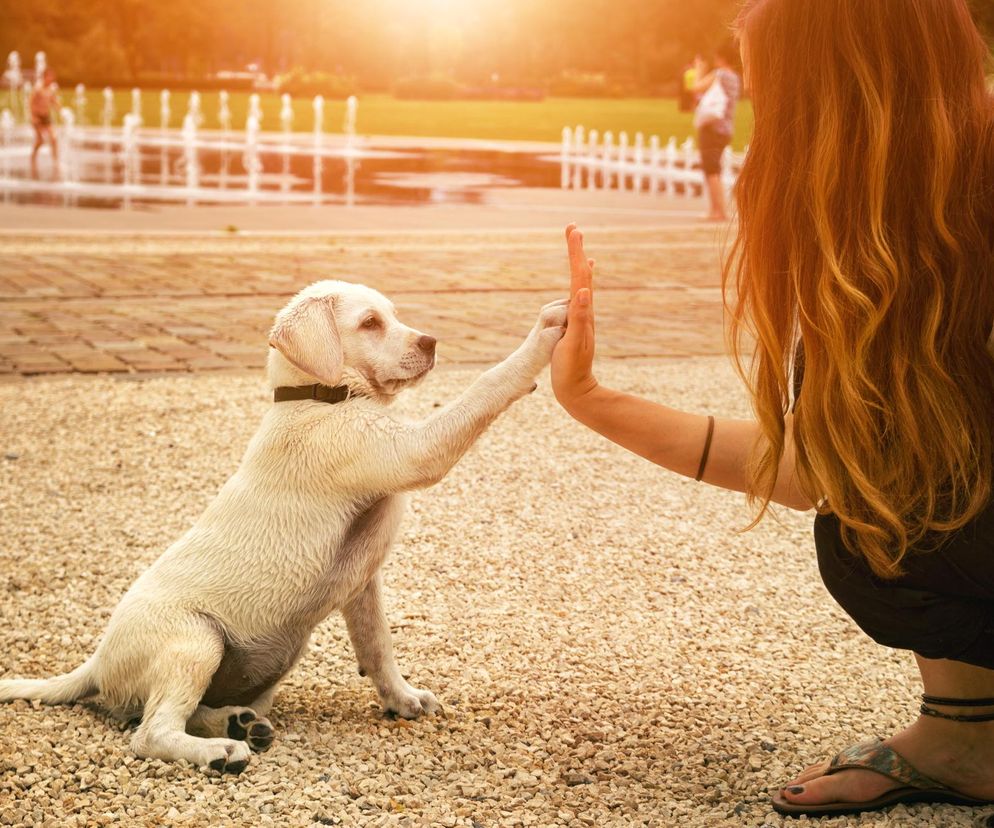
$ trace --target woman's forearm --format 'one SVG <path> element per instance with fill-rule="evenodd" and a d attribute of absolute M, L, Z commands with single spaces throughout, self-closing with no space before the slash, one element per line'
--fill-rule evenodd
<path fill-rule="evenodd" d="M 708 431 L 708 416 L 682 411 L 597 385 L 578 398 L 559 400 L 572 417 L 624 448 L 676 473 L 692 478 L 698 474 Z M 712 440 L 702 478 L 703 482 L 744 493 L 748 487 L 748 467 L 756 441 L 760 436 L 758 424 L 750 420 L 716 419 Z M 809 509 L 811 504 L 798 488 L 793 474 L 794 452 L 789 433 L 780 475 L 773 500 L 796 509 Z"/>
<path fill-rule="evenodd" d="M 687 477 L 695 477 L 699 469 L 708 429 L 708 416 L 688 413 L 598 385 L 577 401 L 563 401 L 567 410 L 575 419 L 614 442 L 656 464 Z M 703 479 L 731 489 L 745 491 L 744 467 L 750 444 L 755 435 L 742 435 L 749 424 L 722 420 L 716 424 Z"/>
<path fill-rule="evenodd" d="M 709 427 L 708 416 L 687 413 L 601 386 L 594 376 L 595 331 L 592 284 L 594 262 L 584 254 L 582 234 L 571 224 L 567 230 L 571 278 L 571 296 L 566 333 L 555 349 L 552 360 L 552 385 L 558 401 L 575 419 L 625 448 L 661 466 L 688 477 L 696 477 L 701 466 Z M 757 421 L 716 419 L 708 456 L 701 477 L 705 482 L 735 491 L 747 491 L 749 486 L 748 470 L 753 453 L 762 434 Z M 792 416 L 785 421 L 785 439 L 776 483 L 770 499 L 792 508 L 806 510 L 812 505 L 797 484 Z"/>
<path fill-rule="evenodd" d="M 701 93 L 706 91 L 713 83 L 716 76 L 716 71 L 711 71 L 702 78 L 697 81 L 693 90 L 696 93 Z"/>

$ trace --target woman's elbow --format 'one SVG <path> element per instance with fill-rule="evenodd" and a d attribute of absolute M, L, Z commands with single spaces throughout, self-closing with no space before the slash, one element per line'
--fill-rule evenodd
<path fill-rule="evenodd" d="M 816 505 L 807 497 L 802 493 L 796 491 L 787 493 L 779 497 L 775 497 L 773 501 L 794 511 L 805 512 L 812 510 Z"/>

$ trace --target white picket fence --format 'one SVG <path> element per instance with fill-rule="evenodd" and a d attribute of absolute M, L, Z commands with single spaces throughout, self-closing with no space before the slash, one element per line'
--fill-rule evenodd
<path fill-rule="evenodd" d="M 653 194 L 666 194 L 693 197 L 703 194 L 704 179 L 700 167 L 700 153 L 693 139 L 688 138 L 681 144 L 672 136 L 664 146 L 655 134 L 646 142 L 642 132 L 636 133 L 631 143 L 626 132 L 619 132 L 617 143 L 611 130 L 601 134 L 595 129 L 587 130 L 582 126 L 563 128 L 561 151 L 562 189 L 614 189 Z M 722 179 L 727 191 L 732 189 L 744 162 L 745 153 L 734 153 L 729 146 L 724 152 Z"/>

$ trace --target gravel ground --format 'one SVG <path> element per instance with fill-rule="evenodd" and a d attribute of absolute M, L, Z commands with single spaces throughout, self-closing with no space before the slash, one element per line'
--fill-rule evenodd
<path fill-rule="evenodd" d="M 238 778 L 210 776 L 192 767 L 137 759 L 127 753 L 128 735 L 91 705 L 37 709 L 24 702 L 0 706 L 0 825 L 98 825 L 713 826 L 789 824 L 769 810 L 769 791 L 797 769 L 858 740 L 892 732 L 914 717 L 916 687 L 910 657 L 875 647 L 836 608 L 817 578 L 808 516 L 784 514 L 743 535 L 749 514 L 741 497 L 670 476 L 581 429 L 559 410 L 545 387 L 506 414 L 441 485 L 416 496 L 385 577 L 398 660 L 414 684 L 432 689 L 446 707 L 443 715 L 411 723 L 383 718 L 370 685 L 357 675 L 343 623 L 334 616 L 316 629 L 310 652 L 282 687 L 272 714 L 278 740 Z M 82 378 L 24 382 L 0 387 L 0 675 L 46 676 L 73 668 L 92 650 L 116 601 L 138 573 L 187 528 L 234 468 L 267 403 L 259 375 L 196 375 L 140 381 Z M 745 414 L 743 396 L 724 359 L 604 364 L 603 381 L 701 411 Z M 897 808 L 888 814 L 820 821 L 821 825 L 975 826 L 982 814 L 948 807 Z M 474 371 L 441 371 L 401 403 L 410 412 L 426 411 L 462 388 Z"/>

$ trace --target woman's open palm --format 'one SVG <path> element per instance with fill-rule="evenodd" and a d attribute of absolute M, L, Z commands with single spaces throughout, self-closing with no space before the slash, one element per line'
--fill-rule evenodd
<path fill-rule="evenodd" d="M 564 406 L 590 392 L 598 384 L 591 371 L 595 349 L 595 332 L 592 293 L 592 281 L 594 260 L 586 258 L 583 246 L 583 236 L 572 223 L 566 229 L 571 278 L 570 299 L 566 333 L 556 346 L 552 359 L 552 385 L 557 398 Z"/>

